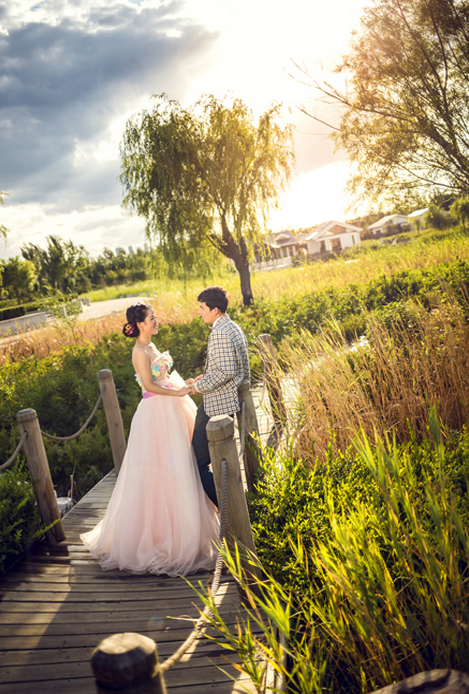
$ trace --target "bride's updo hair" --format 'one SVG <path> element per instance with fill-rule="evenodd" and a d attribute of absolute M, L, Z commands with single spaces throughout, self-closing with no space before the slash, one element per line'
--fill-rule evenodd
<path fill-rule="evenodd" d="M 139 336 L 140 332 L 136 324 L 144 321 L 151 306 L 147 304 L 137 304 L 129 307 L 126 312 L 127 321 L 122 330 L 124 336 L 131 338 L 136 338 Z"/>

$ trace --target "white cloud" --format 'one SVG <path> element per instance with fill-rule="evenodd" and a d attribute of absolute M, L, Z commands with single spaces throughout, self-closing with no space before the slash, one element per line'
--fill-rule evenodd
<path fill-rule="evenodd" d="M 47 206 L 35 203 L 9 207 L 4 220 L 5 225 L 13 232 L 9 234 L 7 246 L 0 240 L 0 258 L 4 259 L 16 255 L 21 256 L 21 246 L 27 243 L 33 243 L 45 248 L 45 237 L 52 235 L 58 236 L 64 239 L 71 239 L 78 245 L 83 245 L 92 256 L 98 256 L 105 246 L 114 249 L 119 246 L 127 248 L 130 244 L 134 247 L 142 246 L 145 241 L 143 221 L 136 217 L 132 217 L 118 205 L 88 207 L 82 210 L 56 214 L 54 206 Z"/>
<path fill-rule="evenodd" d="M 351 28 L 356 24 L 362 0 L 332 0 L 322 4 L 292 0 L 286 6 L 284 0 L 134 0 L 44 0 L 39 2 L 16 0 L 0 10 L 0 189 L 11 193 L 0 210 L 0 222 L 11 230 L 8 248 L 0 250 L 0 257 L 18 254 L 22 242 L 43 243 L 48 234 L 57 234 L 85 245 L 95 255 L 106 245 L 114 247 L 143 244 L 143 220 L 127 218 L 120 208 L 122 194 L 119 182 L 119 143 L 128 117 L 148 104 L 150 95 L 163 92 L 187 106 L 207 92 L 222 97 L 229 92 L 246 100 L 256 113 L 277 100 L 292 107 L 299 174 L 275 222 L 285 226 L 302 226 L 340 215 L 345 153 L 334 154 L 332 143 L 326 137 L 327 130 L 300 114 L 296 106 L 309 100 L 312 91 L 287 75 L 293 60 L 318 59 L 333 63 L 343 51 Z M 328 184 L 316 198 L 310 190 L 319 190 L 326 180 Z"/>

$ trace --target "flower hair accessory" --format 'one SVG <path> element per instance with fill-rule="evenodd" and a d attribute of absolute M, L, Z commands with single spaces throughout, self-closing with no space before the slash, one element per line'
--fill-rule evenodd
<path fill-rule="evenodd" d="M 124 326 L 123 331 L 126 336 L 131 337 L 134 335 L 135 331 L 135 326 L 131 323 L 126 323 Z"/>

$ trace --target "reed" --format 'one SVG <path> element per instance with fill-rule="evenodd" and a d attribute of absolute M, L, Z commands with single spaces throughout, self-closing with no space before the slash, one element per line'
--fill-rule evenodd
<path fill-rule="evenodd" d="M 430 300 L 430 310 L 412 301 L 389 313 L 369 315 L 368 339 L 349 347 L 337 323 L 326 322 L 319 337 L 303 333 L 300 339 L 283 346 L 283 364 L 296 373 L 299 383 L 299 405 L 291 411 L 290 430 L 296 442 L 298 456 L 312 461 L 325 460 L 330 445 L 334 451 L 344 450 L 352 443 L 359 428 L 368 436 L 395 436 L 399 442 L 422 438 L 427 430 L 429 407 L 435 405 L 443 427 L 459 432 L 469 419 L 469 306 L 466 300 L 459 304 L 448 294 L 435 294 Z"/>
<path fill-rule="evenodd" d="M 18 362 L 27 357 L 32 356 L 39 358 L 46 357 L 68 345 L 88 346 L 95 345 L 106 335 L 116 332 L 120 333 L 126 319 L 124 311 L 114 312 L 100 318 L 90 320 L 86 320 L 86 308 L 84 313 L 75 320 L 54 320 L 44 327 L 36 330 L 22 332 L 17 335 L 13 335 L 0 340 L 0 366 L 6 363 Z M 198 315 L 198 306 L 195 301 L 190 305 L 175 299 L 167 301 L 160 297 L 150 297 L 145 300 L 152 304 L 160 325 L 185 323 Z"/>
<path fill-rule="evenodd" d="M 422 671 L 438 668 L 453 668 L 467 672 L 469 645 L 467 634 L 469 619 L 469 585 L 468 581 L 469 537 L 462 517 L 456 508 L 444 475 L 445 445 L 434 407 L 428 414 L 433 438 L 432 460 L 417 474 L 409 450 L 401 447 L 394 441 L 371 441 L 363 434 L 357 444 L 359 457 L 372 477 L 368 496 L 358 494 L 343 508 L 337 495 L 330 493 L 332 478 L 327 470 L 313 470 L 317 489 L 323 487 L 327 500 L 321 533 L 314 536 L 308 549 L 296 536 L 289 537 L 296 568 L 310 576 L 310 584 L 300 592 L 292 589 L 288 582 L 275 580 L 271 566 L 264 566 L 264 580 L 247 577 L 237 555 L 223 548 L 224 560 L 246 594 L 247 615 L 239 618 L 238 629 L 232 635 L 216 610 L 212 622 L 218 634 L 215 638 L 221 646 L 236 651 L 241 660 L 241 669 L 252 677 L 259 693 L 265 684 L 268 668 L 275 671 L 288 692 L 340 692 L 354 694 L 372 691 Z M 215 599 L 208 593 L 201 591 L 206 604 L 213 604 Z M 267 687 L 266 691 L 280 691 L 278 682 Z M 295 481 L 290 479 L 291 491 L 295 492 Z M 342 484 L 350 484 L 345 476 Z"/>

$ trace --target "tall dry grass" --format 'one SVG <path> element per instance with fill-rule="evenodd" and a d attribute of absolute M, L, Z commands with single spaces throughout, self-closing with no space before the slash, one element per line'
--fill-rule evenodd
<path fill-rule="evenodd" d="M 308 291 L 320 291 L 332 288 L 342 288 L 349 284 L 366 283 L 376 279 L 383 274 L 387 276 L 405 270 L 419 270 L 446 262 L 453 263 L 456 259 L 469 260 L 469 235 L 455 231 L 434 237 L 434 233 L 412 238 L 409 243 L 393 246 L 384 244 L 377 248 L 375 242 L 369 247 L 366 242 L 362 247 L 357 247 L 356 257 L 348 259 L 347 254 L 329 262 L 314 262 L 301 266 L 253 274 L 252 279 L 253 291 L 255 298 L 275 299 L 284 296 L 299 296 Z"/>
<path fill-rule="evenodd" d="M 323 461 L 331 444 L 335 450 L 343 450 L 352 443 L 359 428 L 369 437 L 395 435 L 398 441 L 408 441 L 411 436 L 422 437 L 427 429 L 429 408 L 434 404 L 443 427 L 460 431 L 469 420 L 469 327 L 467 319 L 469 305 L 462 307 L 448 296 L 434 297 L 430 311 L 417 304 L 408 305 L 405 310 L 386 321 L 370 316 L 369 341 L 349 348 L 336 325 L 329 324 L 318 339 L 304 333 L 299 341 L 284 346 L 282 358 L 298 378 L 300 397 L 298 409 L 291 411 L 291 427 L 299 455 L 314 460 L 317 455 Z"/>
<path fill-rule="evenodd" d="M 86 311 L 76 320 L 55 320 L 40 329 L 24 332 L 0 339 L 0 366 L 6 363 L 18 362 L 27 357 L 34 356 L 38 358 L 46 357 L 68 345 L 96 345 L 104 336 L 113 332 L 121 332 L 126 319 L 124 311 L 114 312 L 95 319 L 86 320 Z M 190 320 L 198 315 L 198 305 L 195 301 L 191 305 L 175 298 L 169 302 L 160 297 L 151 297 L 146 300 L 154 309 L 160 324 L 177 323 L 183 323 Z"/>

